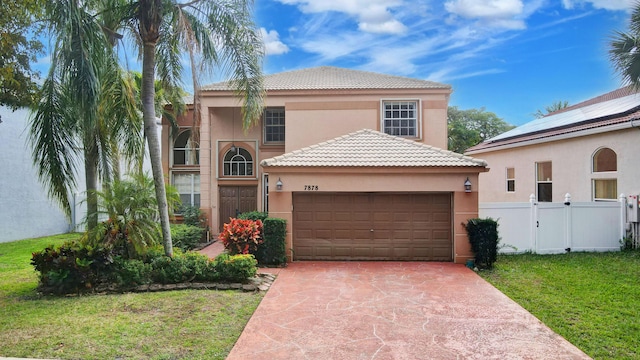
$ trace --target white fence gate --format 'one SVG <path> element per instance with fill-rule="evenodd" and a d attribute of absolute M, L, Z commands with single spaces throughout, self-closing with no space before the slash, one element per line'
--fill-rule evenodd
<path fill-rule="evenodd" d="M 569 251 L 615 251 L 620 250 L 620 240 L 624 238 L 626 231 L 626 197 L 622 195 L 619 202 L 580 202 L 572 203 L 568 193 L 564 203 L 555 203 L 537 202 L 532 194 L 529 203 L 480 203 L 479 208 L 479 217 L 484 218 L 489 217 L 497 220 L 499 225 L 498 230 L 500 238 L 501 253 L 519 253 L 529 251 L 541 254 L 563 253 Z"/>

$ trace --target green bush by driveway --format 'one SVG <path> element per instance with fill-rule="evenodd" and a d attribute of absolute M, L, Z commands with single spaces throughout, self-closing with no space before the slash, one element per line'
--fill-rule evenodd
<path fill-rule="evenodd" d="M 640 358 L 640 251 L 612 253 L 572 253 L 560 255 L 501 255 L 495 265 L 494 271 L 481 271 L 480 275 L 537 317 L 552 329 L 595 359 L 625 359 Z"/>

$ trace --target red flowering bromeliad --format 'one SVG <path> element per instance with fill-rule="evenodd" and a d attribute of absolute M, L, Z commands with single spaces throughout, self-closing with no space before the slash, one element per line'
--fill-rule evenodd
<path fill-rule="evenodd" d="M 230 222 L 223 225 L 223 231 L 219 234 L 218 239 L 223 242 L 224 247 L 231 255 L 242 254 L 255 254 L 259 245 L 263 242 L 262 235 L 262 231 L 263 225 L 261 220 L 247 220 L 232 218 L 230 218 Z"/>

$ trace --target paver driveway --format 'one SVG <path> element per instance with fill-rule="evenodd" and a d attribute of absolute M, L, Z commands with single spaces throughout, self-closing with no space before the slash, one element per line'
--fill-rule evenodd
<path fill-rule="evenodd" d="M 227 359 L 519 359 L 589 359 L 580 350 L 552 331 L 533 316 L 470 270 L 461 265 L 445 263 L 404 262 L 295 262 L 280 271 L 278 277 L 252 317 Z"/>

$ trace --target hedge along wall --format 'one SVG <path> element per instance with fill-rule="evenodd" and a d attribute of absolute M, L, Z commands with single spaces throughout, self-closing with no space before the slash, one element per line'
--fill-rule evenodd
<path fill-rule="evenodd" d="M 498 233 L 498 224 L 496 220 L 490 218 L 484 219 L 476 218 L 474 219 L 470 219 L 466 225 L 466 228 L 472 249 L 475 255 L 475 265 L 480 268 L 486 268 L 491 269 L 497 259 L 498 245 L 499 240 Z"/>
<path fill-rule="evenodd" d="M 266 218 L 263 223 L 263 243 L 260 245 L 256 254 L 256 258 L 260 264 L 269 265 L 281 265 L 286 263 L 286 248 L 285 244 L 286 230 L 286 220 L 278 218 Z"/>

